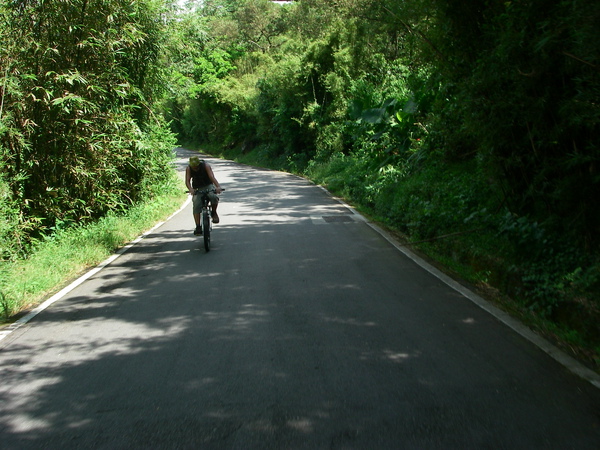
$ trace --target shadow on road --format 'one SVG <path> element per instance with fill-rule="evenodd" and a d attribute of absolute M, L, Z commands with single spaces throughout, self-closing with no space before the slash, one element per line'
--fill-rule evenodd
<path fill-rule="evenodd" d="M 598 420 L 588 410 L 600 397 L 582 382 L 574 389 L 561 390 L 561 383 L 575 383 L 566 373 L 549 380 L 545 372 L 558 370 L 553 362 L 498 324 L 495 320 L 399 254 L 357 218 L 339 222 L 321 220 L 334 215 L 354 216 L 352 212 L 309 183 L 289 175 L 240 167 L 226 161 L 211 161 L 218 179 L 227 189 L 220 206 L 222 223 L 214 227 L 212 252 L 205 254 L 200 240 L 191 234 L 191 212 L 188 208 L 68 296 L 34 319 L 27 331 L 30 339 L 17 339 L 1 351 L 0 444 L 3 448 L 326 448 L 557 448 L 566 447 L 591 448 L 598 443 Z"/>

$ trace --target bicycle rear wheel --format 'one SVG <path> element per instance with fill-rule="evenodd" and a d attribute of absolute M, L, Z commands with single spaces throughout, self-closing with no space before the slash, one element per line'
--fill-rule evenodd
<path fill-rule="evenodd" d="M 209 214 L 207 210 L 204 210 L 202 214 L 203 240 L 204 238 L 204 247 L 207 252 L 210 250 L 210 218 Z"/>

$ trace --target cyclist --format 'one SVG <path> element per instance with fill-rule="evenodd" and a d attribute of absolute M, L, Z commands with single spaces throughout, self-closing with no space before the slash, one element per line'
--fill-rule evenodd
<path fill-rule="evenodd" d="M 190 194 L 193 195 L 193 215 L 196 227 L 194 233 L 195 235 L 199 235 L 203 232 L 200 223 L 200 218 L 202 206 L 201 201 L 201 195 L 194 195 L 196 190 L 215 189 L 217 193 L 211 192 L 208 194 L 211 205 L 211 213 L 212 219 L 215 224 L 219 223 L 219 218 L 217 214 L 217 208 L 219 200 L 216 194 L 221 193 L 221 188 L 213 173 L 211 166 L 206 162 L 197 156 L 189 157 L 189 164 L 186 170 L 186 175 L 185 182 Z"/>

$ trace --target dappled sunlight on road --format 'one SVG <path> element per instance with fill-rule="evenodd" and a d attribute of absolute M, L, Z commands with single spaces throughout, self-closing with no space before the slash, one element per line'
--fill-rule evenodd
<path fill-rule="evenodd" d="M 506 448 L 514 436 L 522 436 L 521 422 L 533 426 L 538 436 L 563 437 L 561 409 L 568 402 L 533 394 L 547 367 L 528 365 L 532 355 L 513 336 L 507 338 L 494 319 L 401 255 L 356 214 L 304 179 L 277 172 L 257 170 L 210 158 L 218 180 L 226 189 L 219 206 L 220 224 L 214 226 L 210 252 L 204 252 L 201 237 L 194 236 L 190 206 L 3 342 L 0 353 L 0 446 L 14 448 L 402 448 L 440 448 L 441 437 L 461 448 L 477 448 L 480 435 Z M 514 408 L 496 408 L 505 397 L 520 390 L 528 394 L 514 397 Z M 583 414 L 572 416 L 572 430 L 590 429 Z M 180 149 L 180 167 L 188 153 Z M 547 414 L 537 421 L 539 410 Z M 480 411 L 495 412 L 485 417 Z"/>
<path fill-rule="evenodd" d="M 384 350 L 383 353 L 384 357 L 391 361 L 395 363 L 401 363 L 412 357 L 408 353 L 391 351 L 392 350 Z"/>
<path fill-rule="evenodd" d="M 298 204 L 285 207 L 278 206 L 280 199 L 267 199 L 263 198 L 258 201 L 264 204 L 261 207 L 247 201 L 241 202 L 235 202 L 223 197 L 222 202 L 222 210 L 227 218 L 227 224 L 238 225 L 280 223 L 285 224 L 296 223 L 307 220 L 313 220 L 324 216 L 345 215 L 353 215 L 352 211 L 346 208 L 334 204 L 326 206 L 314 207 L 306 206 L 306 200 L 297 202 Z M 282 201 L 283 204 L 290 205 L 287 201 Z M 354 216 L 354 220 L 359 220 L 358 216 Z"/>
<path fill-rule="evenodd" d="M 83 321 L 75 326 L 71 322 L 63 323 L 47 328 L 43 341 L 30 346 L 18 344 L 2 351 L 3 361 L 1 370 L 0 399 L 4 413 L 2 423 L 5 428 L 16 434 L 23 432 L 29 435 L 51 433 L 60 428 L 84 429 L 94 421 L 94 411 L 89 411 L 89 405 L 101 402 L 107 386 L 98 385 L 93 389 L 83 391 L 80 397 L 63 402 L 64 394 L 88 385 L 89 372 L 97 365 L 102 365 L 108 361 L 156 352 L 186 330 L 189 318 L 184 317 L 163 319 L 161 329 L 143 324 L 131 324 L 117 319 L 103 320 L 103 328 L 106 334 L 105 338 L 100 337 L 91 330 L 98 325 L 96 320 Z M 20 391 L 15 387 L 20 385 L 27 388 Z M 139 383 L 139 378 L 130 380 Z"/>

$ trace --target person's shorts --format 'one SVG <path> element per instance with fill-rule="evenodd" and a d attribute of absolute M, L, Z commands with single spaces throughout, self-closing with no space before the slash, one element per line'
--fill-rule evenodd
<path fill-rule="evenodd" d="M 200 214 L 202 209 L 202 195 L 194 195 L 192 201 L 193 199 L 193 214 Z M 208 196 L 210 201 L 212 205 L 217 205 L 219 201 L 219 197 L 213 192 L 209 192 Z M 213 184 L 207 186 L 199 188 L 198 190 L 213 189 L 215 188 Z"/>

